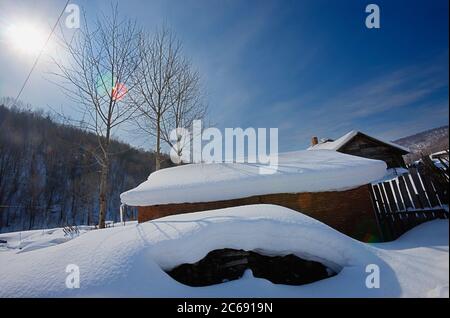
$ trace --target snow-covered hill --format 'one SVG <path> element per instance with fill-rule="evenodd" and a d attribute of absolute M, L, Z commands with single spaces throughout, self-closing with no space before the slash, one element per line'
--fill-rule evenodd
<path fill-rule="evenodd" d="M 420 156 L 421 153 L 428 154 L 439 151 L 449 149 L 449 137 L 448 126 L 444 126 L 425 131 L 406 137 L 399 139 L 394 142 L 410 149 L 412 153 L 406 158 L 412 161 L 417 160 Z"/>
<path fill-rule="evenodd" d="M 255 205 L 171 216 L 139 224 L 134 223 L 101 230 L 84 229 L 81 235 L 69 241 L 60 230 L 1 234 L 0 239 L 9 241 L 0 250 L 0 297 L 8 297 L 144 296 L 149 297 L 324 297 L 449 297 L 449 276 L 448 221 L 438 220 L 424 224 L 407 233 L 395 242 L 373 245 L 358 242 L 311 218 L 286 208 L 270 205 Z M 164 272 L 180 264 L 198 261 L 210 251 L 222 248 L 255 250 L 262 254 L 275 255 L 294 254 L 305 259 L 316 260 L 340 272 L 336 276 L 307 285 L 297 286 L 276 285 L 266 280 L 253 277 L 250 272 L 241 279 L 207 287 L 188 287 L 172 279 Z M 80 288 L 69 289 L 66 285 L 66 269 L 71 263 L 79 268 Z M 380 270 L 380 288 L 367 288 L 366 279 L 369 274 L 365 270 L 374 263 Z M 17 242 L 21 234 L 23 241 L 19 250 Z"/>

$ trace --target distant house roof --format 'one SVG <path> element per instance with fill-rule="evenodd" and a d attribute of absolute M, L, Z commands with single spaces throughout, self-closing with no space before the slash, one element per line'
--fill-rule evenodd
<path fill-rule="evenodd" d="M 379 139 L 355 130 L 353 130 L 339 138 L 333 141 L 322 142 L 316 145 L 308 147 L 308 150 L 333 150 L 337 151 L 340 149 L 353 139 L 357 134 L 363 135 L 371 139 L 385 144 L 389 146 L 397 149 L 406 154 L 411 151 L 407 148 L 391 142 Z"/>

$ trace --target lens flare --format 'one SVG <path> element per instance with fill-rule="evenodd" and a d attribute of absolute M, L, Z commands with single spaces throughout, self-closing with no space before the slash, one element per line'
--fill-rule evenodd
<path fill-rule="evenodd" d="M 112 92 L 112 98 L 117 101 L 120 100 L 127 94 L 128 90 L 124 83 L 117 83 L 113 89 Z"/>

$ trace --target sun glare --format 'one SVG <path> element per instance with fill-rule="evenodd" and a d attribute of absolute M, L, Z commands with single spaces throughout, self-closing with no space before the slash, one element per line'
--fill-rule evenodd
<path fill-rule="evenodd" d="M 26 23 L 20 24 L 13 24 L 9 26 L 6 30 L 6 36 L 8 40 L 9 45 L 14 49 L 22 53 L 30 55 L 34 55 L 38 53 L 44 46 L 47 36 L 43 29 L 36 25 Z"/>

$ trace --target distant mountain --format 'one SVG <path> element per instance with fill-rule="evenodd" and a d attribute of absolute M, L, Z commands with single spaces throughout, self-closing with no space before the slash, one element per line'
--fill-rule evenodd
<path fill-rule="evenodd" d="M 445 150 L 449 149 L 449 125 L 440 127 L 428 130 L 406 137 L 393 141 L 400 145 L 407 147 L 411 150 L 411 154 L 405 157 L 408 162 L 419 159 L 422 154 L 430 154 L 438 151 Z"/>

